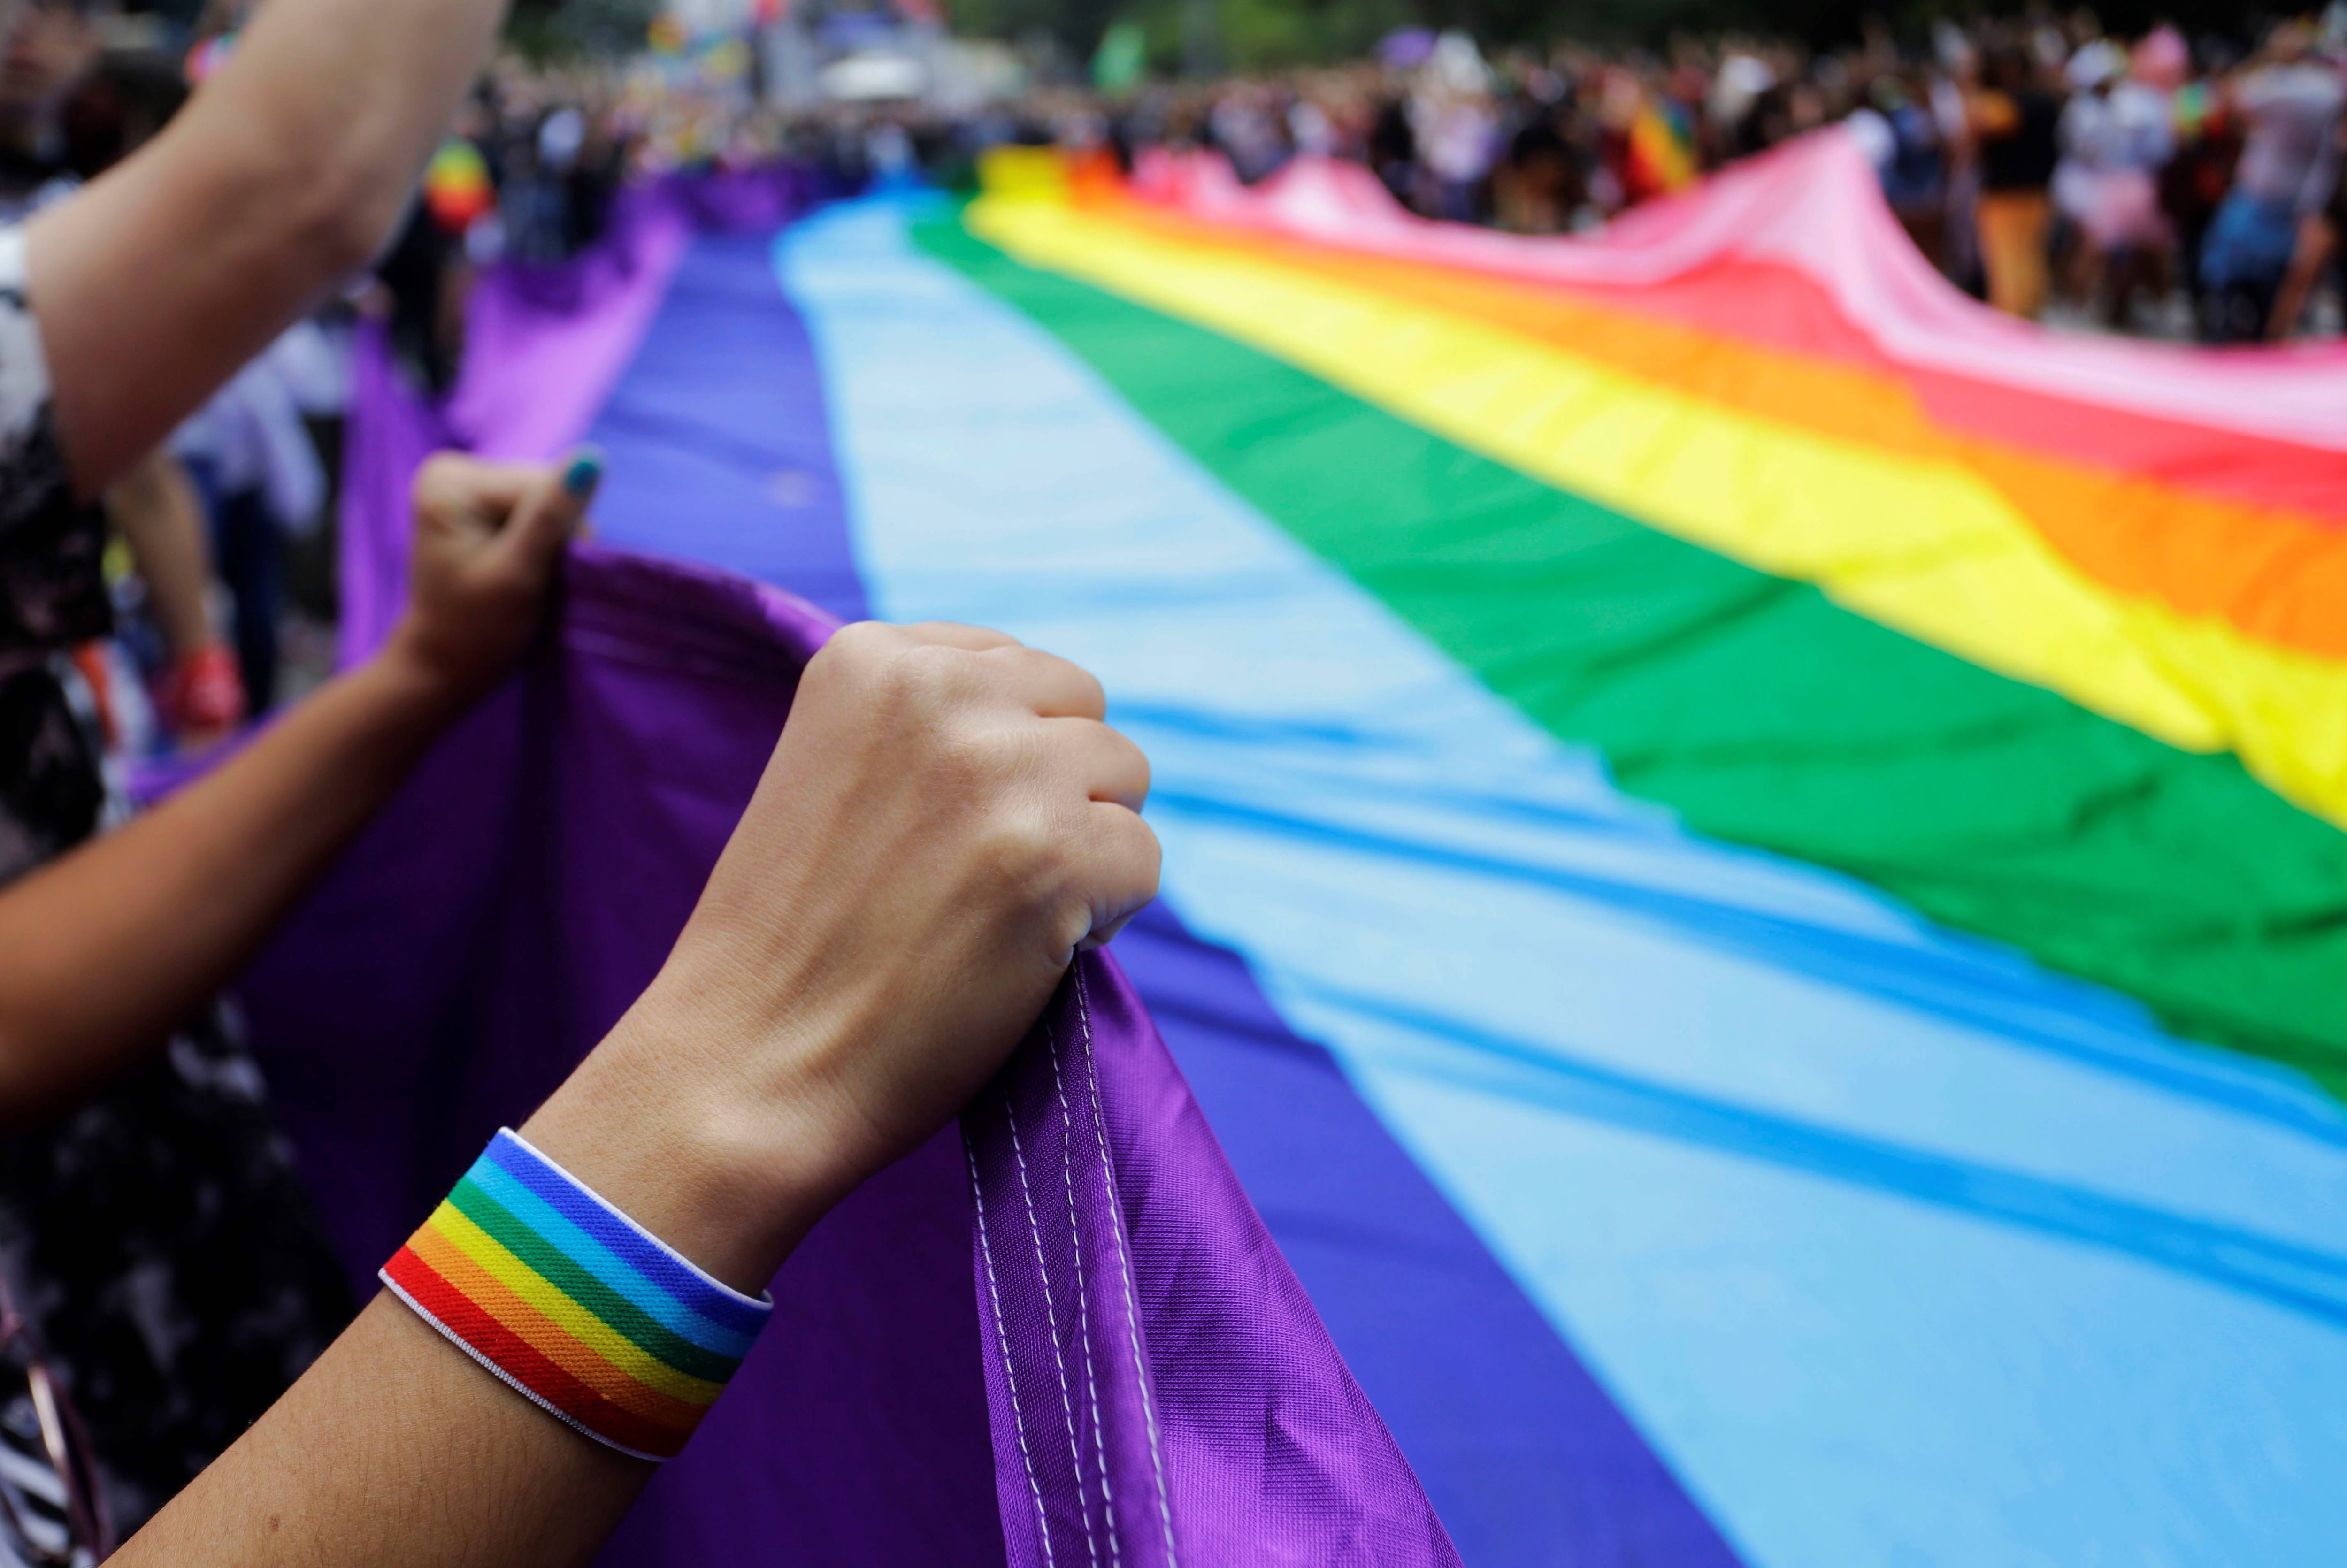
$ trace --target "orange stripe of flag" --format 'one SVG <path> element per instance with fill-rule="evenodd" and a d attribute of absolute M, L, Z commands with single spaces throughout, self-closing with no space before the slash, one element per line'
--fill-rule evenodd
<path fill-rule="evenodd" d="M 2347 659 L 2347 534 L 2301 514 L 2247 505 L 2030 452 L 1941 426 L 1897 376 L 1737 343 L 1714 333 L 1588 302 L 1564 290 L 1217 226 L 1119 197 L 1102 201 L 1103 214 L 1180 243 L 1248 255 L 1262 263 L 1316 272 L 1498 329 L 1737 411 L 1911 457 L 1962 464 L 1994 487 L 2065 559 L 2109 590 L 2158 601 L 2183 614 L 2218 617 L 2256 638 L 2325 658 Z"/>

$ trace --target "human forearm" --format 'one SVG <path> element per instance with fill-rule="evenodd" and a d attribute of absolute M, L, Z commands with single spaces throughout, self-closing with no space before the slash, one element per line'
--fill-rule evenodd
<path fill-rule="evenodd" d="M 109 1562 L 130 1568 L 560 1568 L 588 1561 L 652 1473 L 652 1465 L 618 1454 L 545 1416 L 456 1352 L 388 1294 L 378 1296 L 283 1399 Z"/>
<path fill-rule="evenodd" d="M 427 156 L 445 135 L 453 109 L 485 62 L 507 7 L 507 0 L 405 0 L 388 6 L 376 0 L 274 0 L 259 8 L 229 65 L 196 100 L 199 111 L 233 118 L 253 133 L 246 154 L 259 191 L 275 195 L 292 173 L 316 195 L 322 229 L 357 251 L 361 261 L 387 237 Z"/>
<path fill-rule="evenodd" d="M 505 0 L 272 0 L 229 62 L 167 131 L 75 199 L 40 214 L 30 226 L 31 294 L 49 354 L 63 442 L 83 490 L 93 494 L 193 410 L 201 400 L 386 239 L 416 175 L 494 36 Z"/>
<path fill-rule="evenodd" d="M 143 1530 L 114 1562 L 190 1568 L 270 1568 L 332 1563 L 339 1568 L 556 1568 L 589 1561 L 651 1474 L 651 1465 L 595 1441 L 532 1407 L 453 1348 L 388 1291 L 379 1296 L 257 1426 Z M 635 1071 L 661 1064 L 641 1022 L 622 1028 L 523 1130 L 532 1144 L 692 1261 L 748 1295 L 762 1291 L 796 1242 L 845 1189 L 855 1141 L 846 1124 L 813 1118 L 797 1126 L 802 1159 L 787 1169 L 829 1172 L 825 1182 L 778 1182 L 771 1148 L 726 1132 L 727 1112 L 710 1076 Z M 724 1017 L 688 1007 L 667 1020 L 728 1051 L 755 1051 L 759 1040 L 728 1037 Z M 677 1076 L 694 1081 L 686 1092 L 673 1092 Z"/>
<path fill-rule="evenodd" d="M 292 711 L 234 758 L 142 819 L 0 890 L 0 1122 L 32 1114 L 160 1041 L 169 1027 L 231 977 L 319 872 L 391 794 L 438 733 L 510 669 L 539 623 L 547 586 L 600 471 L 584 456 L 562 473 L 436 457 L 418 476 L 410 604 L 383 653 Z"/>
<path fill-rule="evenodd" d="M 56 1104 L 154 1044 L 236 972 L 321 870 L 377 810 L 452 715 L 453 694 L 394 649 L 301 704 L 237 755 L 142 818 L 0 891 L 0 950 L 10 955 L 0 973 L 0 1121 L 19 1121 Z"/>
<path fill-rule="evenodd" d="M 605 1447 L 535 1409 L 452 1348 L 405 1304 L 384 1292 L 260 1422 L 111 1561 L 184 1568 L 556 1568 L 589 1561 L 651 1474 L 652 1465 Z M 788 1117 L 771 1104 L 726 1103 L 724 1081 L 712 1075 L 661 1071 L 674 1057 L 653 1036 L 681 1029 L 723 1054 L 755 1052 L 763 1044 L 716 1010 L 663 1001 L 656 992 L 522 1130 L 532 1144 L 692 1261 L 747 1295 L 763 1291 L 797 1240 L 853 1182 L 854 1128 L 841 1121 L 810 1116 L 794 1124 L 799 1160 L 776 1160 L 771 1136 Z M 728 1124 L 741 1110 L 759 1111 L 768 1136 L 739 1138 Z M 813 1048 L 794 1053 L 802 1064 L 821 1059 Z"/>

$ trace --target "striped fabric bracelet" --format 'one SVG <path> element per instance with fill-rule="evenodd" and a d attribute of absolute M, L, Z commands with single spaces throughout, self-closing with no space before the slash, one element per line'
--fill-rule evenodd
<path fill-rule="evenodd" d="M 753 1299 L 711 1278 L 509 1130 L 501 1130 L 463 1179 L 379 1274 L 386 1287 L 499 1378 L 579 1431 L 638 1458 L 664 1460 L 680 1451 L 773 1313 L 771 1297 Z"/>

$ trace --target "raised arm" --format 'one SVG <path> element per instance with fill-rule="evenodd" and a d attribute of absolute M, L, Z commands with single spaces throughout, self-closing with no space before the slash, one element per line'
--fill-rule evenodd
<path fill-rule="evenodd" d="M 693 1263 L 744 1294 L 758 1291 L 815 1219 L 851 1187 L 941 1125 L 1004 1060 L 1083 943 L 1105 938 L 1155 891 L 1158 849 L 1136 812 L 1149 782 L 1140 752 L 1102 724 L 1099 686 L 1074 666 L 968 627 L 862 628 L 846 630 L 810 666 L 766 775 L 662 973 L 586 1063 L 521 1131 L 530 1143 Z M 548 1568 L 588 1561 L 652 1471 L 541 1413 L 388 1296 L 380 1296 L 290 1393 L 113 1559 L 129 1568 L 337 1564 L 344 1568 Z"/>
<path fill-rule="evenodd" d="M 228 981 L 330 860 L 364 826 L 444 728 L 507 670 L 533 630 L 554 564 L 592 487 L 593 464 L 572 467 L 573 482 L 549 469 L 499 467 L 444 457 L 427 466 L 417 484 L 417 533 L 410 608 L 382 654 L 290 712 L 238 755 L 157 809 L 0 890 L 0 1124 L 19 1123 L 63 1102 L 149 1049 Z"/>
<path fill-rule="evenodd" d="M 164 133 L 76 198 L 41 213 L 29 226 L 30 297 L 50 359 L 61 440 L 82 494 L 95 496 L 340 280 L 364 264 L 389 235 L 417 173 L 487 50 L 505 7 L 503 0 L 271 0 L 229 61 Z"/>

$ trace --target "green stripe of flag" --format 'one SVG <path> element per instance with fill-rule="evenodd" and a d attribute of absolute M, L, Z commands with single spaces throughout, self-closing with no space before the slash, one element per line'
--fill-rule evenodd
<path fill-rule="evenodd" d="M 1811 586 L 1765 575 L 1465 451 L 1261 353 L 1092 288 L 1016 263 L 945 219 L 918 226 L 918 243 L 1040 323 L 1219 480 L 1356 580 L 1560 739 L 1596 746 L 1624 790 L 1675 808 L 1696 833 L 1769 850 L 1860 876 L 1942 924 L 2017 945 L 2047 965 L 2143 998 L 2172 1030 L 2295 1065 L 2347 1096 L 2347 835 L 2287 804 L 2248 775 L 2234 757 L 2179 752 L 2044 691 L 1985 671 L 1838 608 Z"/>

